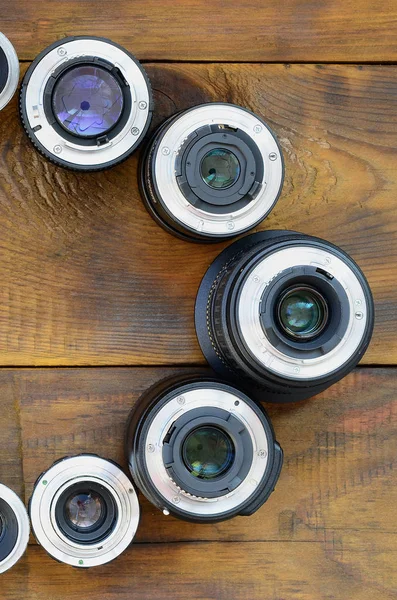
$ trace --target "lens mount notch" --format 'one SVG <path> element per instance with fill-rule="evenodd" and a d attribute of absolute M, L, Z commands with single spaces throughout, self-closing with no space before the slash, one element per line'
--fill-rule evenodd
<path fill-rule="evenodd" d="M 146 497 L 165 513 L 193 522 L 218 522 L 240 514 L 250 514 L 262 505 L 273 490 L 281 468 L 282 452 L 274 437 L 273 429 L 263 409 L 253 402 L 244 394 L 229 385 L 205 376 L 190 377 L 178 376 L 161 381 L 143 395 L 135 409 L 131 412 L 126 437 L 126 452 L 132 476 Z M 248 430 L 251 436 L 252 461 L 249 472 L 239 485 L 224 495 L 220 488 L 223 477 L 197 483 L 196 479 L 183 464 L 182 447 L 183 441 L 199 420 L 201 424 L 216 422 L 216 426 L 225 432 L 226 414 L 232 414 L 233 419 L 228 420 L 233 442 L 238 438 L 233 422 L 234 418 L 240 423 L 241 431 Z M 236 457 L 226 475 L 231 474 L 234 467 L 242 476 L 249 461 L 249 448 L 244 456 L 238 455 L 240 446 L 236 446 Z M 202 488 L 196 488 L 208 482 L 206 498 L 202 496 Z M 211 414 L 213 410 L 220 411 L 217 416 Z M 185 489 L 191 485 L 190 492 Z M 194 415 L 190 422 L 190 414 Z"/>
<path fill-rule="evenodd" d="M 9 488 L 0 483 L 0 524 L 1 528 L 0 533 L 0 574 L 14 566 L 24 553 L 28 544 L 30 528 L 28 515 L 25 506 L 19 497 Z"/>
<path fill-rule="evenodd" d="M 136 493 L 131 483 L 115 462 L 101 458 L 92 454 L 84 454 L 59 459 L 45 472 L 41 474 L 35 484 L 29 504 L 29 511 L 33 531 L 37 540 L 54 559 L 72 566 L 85 568 L 104 564 L 114 559 L 126 549 L 134 538 L 139 520 L 139 506 Z M 85 512 L 84 501 L 80 494 L 88 499 L 93 499 L 99 502 L 101 509 L 98 516 Z M 90 526 L 77 526 L 77 522 L 85 522 L 94 519 Z M 71 520 L 71 512 L 68 508 L 78 509 Z"/>
<path fill-rule="evenodd" d="M 266 124 L 256 115 L 247 109 L 226 103 L 209 103 L 191 108 L 169 118 L 155 133 L 142 158 L 140 168 L 140 185 L 145 205 L 152 217 L 167 231 L 187 241 L 204 242 L 215 242 L 238 235 L 252 228 L 264 219 L 276 202 L 281 191 L 284 175 L 284 164 L 281 150 L 274 135 Z M 199 169 L 207 149 L 221 149 L 226 147 L 239 158 L 240 174 L 232 185 L 213 189 L 203 179 Z"/>
<path fill-rule="evenodd" d="M 256 399 L 272 402 L 285 402 L 302 400 L 322 391 L 345 375 L 355 366 L 369 344 L 373 327 L 373 303 L 370 289 L 360 269 L 349 256 L 340 249 L 323 240 L 294 232 L 273 231 L 253 234 L 236 242 L 219 255 L 204 276 L 197 295 L 195 316 L 196 330 L 203 353 L 216 372 L 228 380 L 241 385 Z M 273 308 L 267 303 L 264 311 L 267 292 L 286 274 L 284 287 L 288 287 L 288 268 L 309 267 L 313 263 L 315 267 L 316 285 L 324 286 L 330 305 L 331 320 L 320 336 L 307 342 L 296 342 L 282 335 L 275 325 Z M 304 257 L 307 248 L 311 259 L 305 264 L 308 256 L 301 262 L 296 262 L 300 255 Z M 309 374 L 313 367 L 323 374 L 315 378 Z M 279 359 L 285 367 L 276 369 Z M 280 254 L 290 247 L 290 254 Z M 285 262 L 282 256 L 291 257 Z M 305 348 L 309 358 L 305 357 Z"/>
<path fill-rule="evenodd" d="M 145 136 L 151 120 L 153 104 L 150 82 L 143 68 L 135 57 L 122 47 L 106 38 L 82 36 L 64 38 L 51 45 L 38 55 L 27 71 L 21 85 L 20 98 L 20 114 L 22 122 L 28 136 L 38 151 L 55 164 L 74 170 L 93 171 L 107 169 L 125 160 L 137 147 Z M 106 126 L 103 134 L 76 135 L 77 128 L 62 127 L 54 112 L 53 99 L 59 78 L 75 69 L 81 68 L 84 64 L 103 69 L 122 91 L 121 115 L 116 111 L 111 120 L 109 116 L 113 106 L 111 97 L 98 95 L 98 88 L 86 84 L 88 97 L 76 107 L 69 106 L 72 123 L 77 110 L 81 109 L 79 119 L 98 110 L 108 120 L 112 121 Z M 91 106 L 89 101 L 94 88 L 95 94 L 103 100 Z M 92 123 L 99 123 L 93 114 Z"/>

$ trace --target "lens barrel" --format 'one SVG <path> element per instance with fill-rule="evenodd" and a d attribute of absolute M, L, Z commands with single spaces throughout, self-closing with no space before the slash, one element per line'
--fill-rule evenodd
<path fill-rule="evenodd" d="M 0 32 L 0 111 L 4 108 L 12 98 L 18 85 L 19 77 L 19 61 L 15 50 L 12 44 L 4 34 Z"/>
<path fill-rule="evenodd" d="M 362 357 L 371 339 L 374 320 L 374 308 L 370 289 L 362 272 L 354 261 L 339 248 L 321 239 L 291 231 L 269 231 L 252 234 L 236 241 L 218 256 L 208 270 L 201 283 L 196 300 L 195 319 L 197 336 L 204 355 L 214 370 L 223 377 L 243 387 L 256 401 L 285 402 L 302 400 L 322 391 L 349 373 Z"/>
<path fill-rule="evenodd" d="M 0 483 L 0 574 L 11 568 L 21 558 L 25 551 L 28 543 L 30 528 L 28 515 L 25 506 L 17 495 L 9 488 Z"/>
<path fill-rule="evenodd" d="M 67 37 L 46 48 L 33 62 L 23 78 L 20 95 L 20 115 L 24 128 L 37 150 L 54 163 L 73 170 L 90 171 L 104 170 L 125 160 L 140 144 L 150 124 L 152 113 L 152 95 L 148 77 L 137 59 L 118 44 L 104 38 L 94 37 Z"/>
<path fill-rule="evenodd" d="M 139 506 L 136 493 L 130 481 L 115 463 L 91 454 L 84 454 L 74 457 L 67 457 L 54 463 L 49 470 L 41 474 L 35 484 L 29 504 L 29 512 L 33 531 L 37 540 L 54 559 L 76 567 L 90 567 L 104 564 L 114 559 L 126 549 L 134 538 L 139 520 Z"/>
<path fill-rule="evenodd" d="M 126 436 L 126 453 L 133 479 L 146 497 L 165 514 L 196 522 L 217 522 L 239 515 L 251 515 L 267 500 L 276 485 L 282 465 L 282 451 L 275 439 L 271 424 L 262 407 L 236 388 L 211 378 L 198 377 L 176 377 L 159 382 L 142 396 L 131 413 Z"/>
<path fill-rule="evenodd" d="M 154 219 L 169 232 L 187 241 L 214 242 L 236 236 L 254 227 L 265 218 L 275 204 L 282 189 L 284 174 L 283 156 L 275 136 L 263 120 L 249 110 L 228 103 L 208 103 L 188 109 L 169 118 L 155 133 L 142 158 L 140 169 L 140 186 L 145 206 Z"/>

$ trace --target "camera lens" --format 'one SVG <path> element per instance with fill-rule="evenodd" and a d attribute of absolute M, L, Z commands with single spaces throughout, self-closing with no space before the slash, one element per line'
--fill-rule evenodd
<path fill-rule="evenodd" d="M 238 389 L 222 382 L 203 377 L 182 378 L 175 377 L 159 383 L 145 393 L 131 413 L 126 435 L 126 451 L 132 476 L 144 495 L 167 515 L 171 514 L 182 519 L 198 522 L 217 522 L 239 515 L 249 515 L 256 511 L 268 498 L 274 488 L 280 472 L 282 463 L 282 452 L 274 437 L 273 429 L 264 410 Z"/>
<path fill-rule="evenodd" d="M 142 158 L 140 170 L 140 185 L 144 202 L 152 217 L 169 232 L 189 241 L 217 241 L 235 236 L 254 227 L 265 218 L 276 202 L 282 187 L 284 172 L 282 153 L 274 135 L 266 124 L 255 114 L 241 107 L 225 103 L 209 103 L 188 109 L 169 118 L 155 133 Z"/>
<path fill-rule="evenodd" d="M 73 566 L 86 567 L 101 565 L 114 559 L 126 549 L 135 535 L 139 519 L 139 507 L 136 494 L 129 480 L 115 463 L 92 455 L 81 455 L 74 457 L 69 457 L 56 462 L 51 468 L 40 476 L 35 485 L 29 506 L 32 528 L 38 542 L 56 559 Z"/>
<path fill-rule="evenodd" d="M 126 159 L 137 147 L 142 140 L 150 123 L 152 111 L 152 99 L 149 81 L 137 59 L 123 48 L 107 39 L 92 37 L 68 37 L 51 45 L 38 56 L 29 68 L 22 82 L 20 98 L 20 115 L 27 134 L 37 149 L 52 162 L 70 169 L 92 171 L 108 168 Z"/>
<path fill-rule="evenodd" d="M 328 319 L 328 309 L 326 301 L 322 295 L 313 288 L 302 286 L 294 286 L 281 294 L 277 304 L 277 319 L 283 331 L 292 338 L 306 340 L 315 338 L 324 328 Z"/>
<path fill-rule="evenodd" d="M 17 495 L 10 489 L 2 484 L 0 484 L 0 574 L 6 571 L 10 568 L 21 558 L 25 551 L 28 543 L 30 529 L 28 515 L 24 505 Z"/>
<path fill-rule="evenodd" d="M 19 79 L 19 61 L 15 50 L 13 46 L 6 36 L 2 33 L 0 33 L 0 110 L 6 106 L 13 96 L 17 87 Z"/>
<path fill-rule="evenodd" d="M 250 235 L 236 242 L 219 255 L 210 267 L 203 279 L 197 296 L 195 313 L 196 329 L 201 348 L 210 365 L 221 375 L 246 389 L 253 398 L 274 402 L 282 402 L 302 400 L 322 391 L 349 373 L 360 360 L 369 344 L 373 329 L 374 309 L 370 289 L 362 272 L 353 260 L 339 248 L 321 239 L 290 231 L 268 231 Z"/>

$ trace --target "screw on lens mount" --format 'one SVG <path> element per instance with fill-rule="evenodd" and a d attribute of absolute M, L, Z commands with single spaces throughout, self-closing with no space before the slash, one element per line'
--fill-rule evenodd
<path fill-rule="evenodd" d="M 117 464 L 112 461 L 103 459 L 93 454 L 82 454 L 77 456 L 59 459 L 45 472 L 40 475 L 35 484 L 29 504 L 29 512 L 33 532 L 37 540 L 52 557 L 59 561 L 73 566 L 86 568 L 104 564 L 112 560 L 124 551 L 134 538 L 139 520 L 139 506 L 137 496 L 130 481 Z"/>

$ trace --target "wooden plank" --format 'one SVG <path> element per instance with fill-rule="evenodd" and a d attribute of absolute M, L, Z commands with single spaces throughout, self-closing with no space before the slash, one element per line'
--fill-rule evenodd
<path fill-rule="evenodd" d="M 0 370 L 0 482 L 14 490 L 17 494 L 22 495 L 24 492 L 24 487 L 22 469 L 22 444 L 19 417 L 20 410 L 19 401 L 19 377 L 15 378 L 13 372 Z"/>
<path fill-rule="evenodd" d="M 278 440 L 284 449 L 285 463 L 278 485 L 268 502 L 251 518 L 242 517 L 212 526 L 190 524 L 165 516 L 142 497 L 142 517 L 136 540 L 140 542 L 220 541 L 317 542 L 321 544 L 321 552 L 335 552 L 346 544 L 369 546 L 381 539 L 395 540 L 397 529 L 394 513 L 397 502 L 396 458 L 397 454 L 397 401 L 396 397 L 397 369 L 360 369 L 319 396 L 301 404 L 286 406 L 267 405 L 267 410 L 273 422 Z M 27 498 L 38 475 L 58 458 L 83 452 L 93 452 L 112 459 L 125 466 L 123 440 L 127 416 L 141 393 L 156 381 L 175 372 L 191 373 L 193 369 L 112 368 L 96 369 L 45 369 L 19 370 L 15 376 L 19 381 L 23 446 L 23 468 Z M 377 568 L 386 570 L 387 557 L 379 558 Z"/>
<path fill-rule="evenodd" d="M 263 542 L 227 544 L 217 543 L 147 544 L 133 545 L 117 560 L 105 566 L 84 570 L 71 568 L 54 561 L 39 547 L 29 547 L 28 553 L 15 568 L 2 576 L 2 599 L 17 600 L 24 598 L 31 600 L 79 600 L 86 597 L 98 597 L 102 600 L 148 600 L 187 600 L 282 600 L 362 600 L 369 597 L 373 600 L 394 600 L 397 583 L 393 539 L 386 535 L 375 536 L 365 546 L 351 532 L 347 532 L 343 545 L 296 542 Z"/>
<path fill-rule="evenodd" d="M 0 299 L 0 365 L 86 365 L 183 364 L 204 363 L 194 332 L 193 311 L 196 291 L 206 268 L 225 245 L 193 245 L 168 235 L 152 221 L 141 203 L 136 183 L 137 157 L 109 171 L 95 174 L 72 174 L 47 163 L 35 152 L 21 130 L 14 101 L 0 115 Z M 246 65 L 171 65 L 148 65 L 155 93 L 156 106 L 155 123 L 180 109 L 211 100 L 223 100 L 245 105 L 264 117 L 278 135 L 286 157 L 286 183 L 276 208 L 260 228 L 292 228 L 323 237 L 345 248 L 361 264 L 373 288 L 377 308 L 375 336 L 364 361 L 368 364 L 397 364 L 395 273 L 397 268 L 396 173 L 397 110 L 396 103 L 397 67 Z"/>
<path fill-rule="evenodd" d="M 24 0 L 3 0 L 1 7 L 1 28 L 14 42 L 21 58 L 31 60 L 47 45 L 67 35 L 96 35 L 109 37 L 124 45 L 142 59 L 150 60 L 211 61 L 362 62 L 395 61 L 397 57 L 396 35 L 397 9 L 395 2 L 372 3 L 367 0 L 335 0 L 331 2 L 316 2 L 296 0 L 284 0 L 281 10 L 278 3 L 243 0 L 230 0 L 227 4 L 222 0 L 213 0 L 210 6 L 203 0 L 164 0 L 160 3 L 155 0 L 116 0 L 112 2 L 89 0 L 83 2 L 76 0 L 41 0 L 35 3 Z"/>

